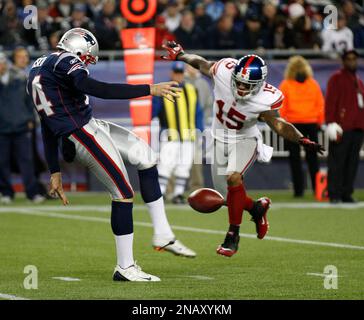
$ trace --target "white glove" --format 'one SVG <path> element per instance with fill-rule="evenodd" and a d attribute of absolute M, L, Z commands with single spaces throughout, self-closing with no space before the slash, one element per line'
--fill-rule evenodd
<path fill-rule="evenodd" d="M 342 130 L 341 126 L 334 122 L 335 123 L 330 123 L 328 124 L 326 129 L 326 133 L 330 141 L 338 141 L 340 140 L 343 133 L 343 128 Z"/>

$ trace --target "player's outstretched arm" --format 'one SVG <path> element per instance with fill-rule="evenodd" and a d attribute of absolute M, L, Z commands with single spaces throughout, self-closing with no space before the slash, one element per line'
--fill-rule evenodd
<path fill-rule="evenodd" d="M 100 98 L 107 99 L 131 99 L 150 95 L 166 97 L 173 100 L 174 97 L 178 97 L 181 90 L 178 86 L 178 83 L 174 81 L 160 83 L 149 85 L 148 84 L 142 85 L 121 84 L 115 83 L 108 83 L 96 80 L 88 76 L 86 73 L 82 72 L 73 78 L 74 85 L 77 89 L 86 94 Z"/>
<path fill-rule="evenodd" d="M 272 130 L 276 132 L 277 134 L 290 141 L 302 145 L 306 149 L 312 151 L 322 154 L 325 149 L 319 144 L 303 136 L 301 132 L 295 128 L 295 126 L 281 118 L 277 110 L 269 110 L 271 111 L 266 111 L 260 114 L 259 120 L 266 122 Z"/>
<path fill-rule="evenodd" d="M 161 46 L 167 51 L 167 55 L 161 57 L 166 60 L 177 60 L 182 61 L 201 71 L 201 73 L 211 78 L 211 72 L 210 74 L 211 67 L 216 63 L 213 61 L 208 61 L 204 58 L 198 55 L 193 54 L 189 54 L 185 52 L 180 44 L 178 44 L 174 41 L 168 41 L 165 45 Z"/>

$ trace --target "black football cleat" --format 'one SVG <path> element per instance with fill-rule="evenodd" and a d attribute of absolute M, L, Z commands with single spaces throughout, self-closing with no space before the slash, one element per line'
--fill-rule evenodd
<path fill-rule="evenodd" d="M 217 254 L 223 255 L 229 257 L 233 256 L 238 250 L 238 246 L 240 238 L 239 234 L 234 233 L 232 232 L 228 232 L 225 238 L 224 243 L 219 246 L 216 250 Z"/>

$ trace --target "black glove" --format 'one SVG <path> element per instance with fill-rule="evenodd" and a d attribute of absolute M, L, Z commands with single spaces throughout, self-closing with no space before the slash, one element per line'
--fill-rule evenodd
<path fill-rule="evenodd" d="M 299 140 L 299 144 L 303 146 L 306 150 L 316 152 L 322 155 L 325 150 L 322 145 L 319 144 L 305 137 L 301 137 Z"/>

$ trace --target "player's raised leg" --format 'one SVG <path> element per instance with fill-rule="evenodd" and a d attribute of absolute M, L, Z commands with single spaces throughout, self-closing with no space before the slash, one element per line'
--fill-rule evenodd
<path fill-rule="evenodd" d="M 159 278 L 142 272 L 140 268 L 135 263 L 133 255 L 133 220 L 132 216 L 133 200 L 133 191 L 130 184 L 125 167 L 117 149 L 107 132 L 98 124 L 96 120 L 92 119 L 89 123 L 82 128 L 74 132 L 69 138 L 75 144 L 76 152 L 76 159 L 93 173 L 109 192 L 112 198 L 111 211 L 111 226 L 115 237 L 117 260 L 117 265 L 114 271 L 113 279 L 116 281 L 159 281 Z"/>
<path fill-rule="evenodd" d="M 256 223 L 256 227 L 258 238 L 262 239 L 266 233 L 269 226 L 266 215 L 270 202 L 269 198 L 262 198 L 257 201 L 255 201 L 247 195 L 243 181 L 243 176 L 255 161 L 257 156 L 257 143 L 256 139 L 245 139 L 235 143 L 225 144 L 227 143 L 217 142 L 215 152 L 216 155 L 222 152 L 221 148 L 224 148 L 224 153 L 227 160 L 226 171 L 226 179 L 227 187 L 225 192 L 226 196 L 226 204 L 228 208 L 229 218 L 229 228 L 224 241 L 217 249 L 217 253 L 223 255 L 230 257 L 237 252 L 240 238 L 239 235 L 240 225 L 242 221 L 243 211 L 245 208 L 252 216 L 252 220 Z M 213 174 L 219 174 L 219 172 L 215 169 Z M 220 174 L 223 174 L 222 168 L 220 168 Z M 222 179 L 216 179 L 221 182 Z"/>
<path fill-rule="evenodd" d="M 164 202 L 158 179 L 158 172 L 156 164 L 157 159 L 155 154 L 146 142 L 135 135 L 135 134 L 124 128 L 111 123 L 104 123 L 107 127 L 114 142 L 123 159 L 127 160 L 132 164 L 136 166 L 138 170 L 140 189 L 141 195 L 148 209 L 153 225 L 154 233 L 152 243 L 153 247 L 159 251 L 167 251 L 177 255 L 188 257 L 195 257 L 196 253 L 184 245 L 181 241 L 177 240 L 168 221 L 165 209 Z"/>

